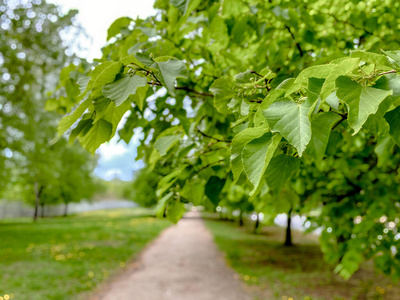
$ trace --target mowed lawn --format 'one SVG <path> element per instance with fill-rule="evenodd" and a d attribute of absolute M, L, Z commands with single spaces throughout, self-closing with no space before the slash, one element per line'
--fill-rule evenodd
<path fill-rule="evenodd" d="M 322 254 L 318 245 L 318 238 L 314 235 L 306 235 L 297 231 L 293 231 L 295 247 L 283 247 L 285 229 L 274 226 L 264 227 L 260 234 L 253 234 L 253 224 L 248 224 L 244 227 L 238 227 L 237 223 L 232 222 L 220 221 L 216 216 L 204 214 L 206 225 L 211 231 L 219 248 L 225 253 L 228 263 L 239 275 L 242 280 L 248 284 L 248 289 L 255 295 L 255 299 L 307 300 L 316 299 L 388 299 L 392 300 L 400 299 L 400 283 L 392 283 L 389 279 L 374 273 L 372 263 L 365 264 L 350 280 L 346 281 L 333 273 L 331 268 L 324 262 Z"/>
<path fill-rule="evenodd" d="M 85 298 L 92 289 L 124 267 L 129 260 L 171 223 L 165 220 L 159 220 L 151 216 L 151 210 L 139 208 L 126 208 L 118 210 L 110 210 L 90 212 L 65 218 L 47 218 L 41 219 L 35 224 L 29 219 L 0 220 L 0 300 L 17 299 L 41 300 L 46 299 L 70 299 Z"/>

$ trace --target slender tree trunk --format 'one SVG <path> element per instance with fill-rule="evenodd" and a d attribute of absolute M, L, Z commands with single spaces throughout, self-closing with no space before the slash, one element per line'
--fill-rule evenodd
<path fill-rule="evenodd" d="M 291 221 L 292 207 L 291 207 L 287 215 L 288 215 L 286 231 L 286 236 L 284 245 L 287 246 L 291 246 L 293 245 L 292 241 L 291 226 Z"/>
<path fill-rule="evenodd" d="M 240 211 L 239 218 L 239 225 L 241 228 L 244 224 L 243 217 L 243 213 L 244 212 Z"/>
<path fill-rule="evenodd" d="M 254 229 L 254 233 L 257 233 L 259 226 L 259 215 L 257 212 L 256 217 L 255 225 Z"/>
<path fill-rule="evenodd" d="M 38 213 L 39 201 L 40 196 L 39 191 L 38 184 L 39 183 L 35 182 L 34 187 L 35 199 L 35 203 L 34 212 L 33 221 L 35 222 L 37 221 Z"/>
<path fill-rule="evenodd" d="M 44 218 L 44 203 L 43 202 L 40 204 L 41 208 L 41 218 Z"/>
<path fill-rule="evenodd" d="M 66 217 L 68 213 L 68 202 L 65 202 L 65 203 L 64 215 L 62 216 Z"/>

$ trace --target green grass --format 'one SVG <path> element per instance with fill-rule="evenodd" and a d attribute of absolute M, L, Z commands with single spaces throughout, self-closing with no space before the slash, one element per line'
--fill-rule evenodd
<path fill-rule="evenodd" d="M 400 291 L 399 284 L 395 285 L 388 279 L 375 274 L 371 265 L 367 264 L 348 281 L 345 281 L 333 273 L 331 268 L 324 262 L 322 254 L 318 245 L 318 240 L 316 236 L 293 231 L 295 247 L 282 247 L 284 239 L 284 228 L 272 226 L 263 228 L 260 234 L 254 235 L 250 224 L 241 228 L 233 222 L 224 222 L 211 215 L 205 215 L 206 225 L 211 231 L 219 248 L 225 253 L 229 265 L 239 273 L 241 279 L 247 283 L 251 292 L 255 295 L 255 299 L 280 299 L 284 300 L 313 299 L 399 299 Z"/>
<path fill-rule="evenodd" d="M 34 300 L 39 299 L 72 299 L 85 297 L 86 293 L 125 266 L 128 260 L 135 256 L 144 246 L 170 224 L 168 221 L 156 219 L 150 216 L 149 210 L 139 208 L 101 211 L 90 212 L 66 218 L 51 218 L 41 219 L 35 224 L 29 219 L 17 219 L 1 220 L 0 225 L 0 300 L 9 298 Z"/>

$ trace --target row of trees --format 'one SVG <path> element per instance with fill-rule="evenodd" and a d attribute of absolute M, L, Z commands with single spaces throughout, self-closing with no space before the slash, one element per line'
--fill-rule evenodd
<path fill-rule="evenodd" d="M 71 139 L 78 139 L 85 148 L 92 152 L 115 135 L 123 114 L 131 112 L 118 136 L 127 142 L 132 138 L 135 128 L 141 128 L 143 135 L 137 158 L 142 159 L 161 176 L 157 190 L 159 214 L 176 221 L 183 215 L 183 204 L 189 202 L 212 209 L 218 205 L 262 212 L 272 218 L 278 213 L 321 211 L 318 217 L 310 218 L 315 226 L 322 227 L 321 246 L 326 258 L 344 278 L 350 277 L 364 260 L 374 259 L 377 268 L 395 278 L 400 276 L 398 227 L 399 219 L 399 144 L 400 55 L 398 51 L 386 51 L 400 48 L 399 29 L 396 17 L 400 8 L 395 1 L 309 0 L 284 1 L 238 0 L 156 0 L 157 15 L 143 20 L 133 20 L 127 17 L 116 20 L 108 31 L 109 44 L 103 50 L 103 56 L 90 68 L 83 66 L 70 72 L 70 80 L 62 83 L 61 91 L 81 89 L 74 97 L 78 107 L 61 121 L 58 132 L 60 136 L 72 126 Z"/>
<path fill-rule="evenodd" d="M 95 166 L 95 161 L 88 153 L 75 144 L 68 146 L 65 139 L 61 139 L 56 143 L 52 142 L 56 134 L 56 128 L 60 118 L 58 113 L 45 111 L 45 105 L 50 110 L 56 110 L 60 113 L 65 113 L 69 110 L 53 106 L 51 100 L 46 103 L 49 95 L 56 87 L 61 69 L 71 63 L 79 63 L 75 57 L 64 54 L 72 44 L 61 39 L 61 35 L 73 34 L 75 26 L 72 21 L 77 12 L 73 11 L 63 15 L 57 6 L 41 1 L 32 0 L 26 1 L 13 1 L 1 0 L 0 5 L 0 127 L 0 190 L 2 198 L 23 200 L 35 206 L 34 219 L 38 217 L 38 208 L 47 204 L 66 203 L 79 201 L 83 198 L 90 198 L 95 188 L 92 172 Z M 69 91 L 61 96 L 62 102 L 70 105 L 74 104 L 72 94 L 76 91 Z M 61 74 L 61 80 L 68 80 Z"/>

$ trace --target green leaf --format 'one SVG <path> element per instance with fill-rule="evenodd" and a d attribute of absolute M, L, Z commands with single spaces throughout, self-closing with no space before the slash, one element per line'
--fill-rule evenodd
<path fill-rule="evenodd" d="M 376 64 L 384 66 L 390 66 L 390 64 L 387 57 L 384 55 L 376 53 L 367 52 L 359 50 L 355 50 L 357 51 L 351 51 L 350 56 L 350 57 L 355 58 L 360 58 L 361 61 L 367 62 L 372 64 Z"/>
<path fill-rule="evenodd" d="M 121 17 L 114 21 L 110 27 L 109 28 L 107 34 L 107 41 L 121 32 L 121 28 L 122 29 L 126 27 L 132 22 L 132 19 L 127 17 Z"/>
<path fill-rule="evenodd" d="M 146 98 L 147 92 L 149 88 L 149 85 L 144 85 L 146 86 L 139 87 L 137 88 L 136 93 L 130 96 L 131 100 L 137 105 L 140 111 L 143 111 Z"/>
<path fill-rule="evenodd" d="M 337 91 L 333 91 L 325 100 L 327 104 L 328 103 L 334 111 L 338 111 L 339 109 L 340 99 L 337 97 L 336 92 Z"/>
<path fill-rule="evenodd" d="M 161 82 L 167 89 L 171 95 L 175 96 L 175 82 L 177 77 L 187 77 L 187 70 L 185 64 L 181 61 L 174 58 L 170 58 L 166 61 L 159 61 L 163 58 L 157 58 L 156 60 L 158 65 L 159 73 L 160 71 L 159 78 Z"/>
<path fill-rule="evenodd" d="M 279 194 L 282 188 L 286 181 L 292 177 L 295 172 L 299 170 L 300 166 L 300 159 L 295 157 L 288 156 L 284 154 L 281 154 L 272 158 L 266 170 L 265 176 L 267 183 L 268 187 L 274 191 L 275 193 Z"/>
<path fill-rule="evenodd" d="M 369 115 L 376 113 L 381 102 L 388 96 L 392 95 L 392 91 L 378 89 L 371 87 L 365 87 L 353 81 L 349 78 L 341 75 L 337 80 L 338 89 L 336 93 L 338 98 L 342 100 L 347 106 L 349 111 L 348 116 L 348 124 L 355 130 L 354 135 L 358 132 L 366 121 Z"/>
<path fill-rule="evenodd" d="M 319 65 L 310 67 L 304 70 L 299 74 L 295 80 L 295 83 L 307 84 L 308 83 L 308 79 L 312 77 L 315 78 L 327 78 L 329 74 L 333 71 L 336 66 L 333 64 L 327 64 L 325 65 Z"/>
<path fill-rule="evenodd" d="M 123 64 L 119 62 L 112 62 L 111 64 L 107 64 L 107 66 L 103 69 L 102 70 L 95 79 L 93 83 L 92 97 L 94 101 L 95 100 L 103 96 L 103 86 L 114 81 L 116 76 L 116 75 L 120 73 L 122 68 L 123 68 Z"/>
<path fill-rule="evenodd" d="M 310 156 L 314 157 L 317 161 L 322 160 L 325 154 L 326 149 L 329 139 L 332 127 L 341 120 L 340 116 L 332 112 L 326 112 L 318 115 L 311 123 L 312 135 L 309 145 L 307 147 L 307 151 Z"/>
<path fill-rule="evenodd" d="M 91 100 L 92 99 L 88 98 L 80 104 L 76 110 L 71 114 L 63 117 L 60 122 L 57 130 L 58 132 L 58 136 L 62 136 L 83 114 L 90 105 L 91 104 Z"/>
<path fill-rule="evenodd" d="M 226 48 L 227 47 L 229 43 L 229 39 L 228 28 L 223 18 L 222 18 L 217 15 L 217 16 L 214 17 L 210 26 L 210 31 L 212 39 L 214 40 L 213 45 L 216 43 L 222 48 Z"/>
<path fill-rule="evenodd" d="M 388 123 L 390 127 L 389 133 L 398 146 L 400 146 L 400 105 L 393 110 L 386 113 L 384 117 Z"/>
<path fill-rule="evenodd" d="M 232 141 L 231 152 L 231 168 L 235 179 L 239 177 L 243 169 L 243 166 L 241 158 L 241 154 L 244 147 L 247 143 L 255 139 L 260 137 L 264 134 L 269 131 L 268 127 L 262 126 L 263 127 L 248 128 L 242 131 L 235 136 Z"/>
<path fill-rule="evenodd" d="M 137 88 L 146 86 L 147 82 L 146 78 L 141 76 L 135 75 L 132 76 L 128 75 L 122 75 L 119 79 L 112 83 L 108 84 L 103 87 L 103 95 L 108 98 L 114 101 L 116 106 L 118 106 L 128 99 L 129 95 L 136 94 Z"/>
<path fill-rule="evenodd" d="M 164 136 L 158 137 L 156 141 L 155 142 L 154 147 L 159 153 L 162 156 L 166 155 L 166 154 L 168 151 L 170 149 L 179 141 L 180 137 L 179 135 L 166 135 L 168 136 Z"/>
<path fill-rule="evenodd" d="M 174 193 L 172 192 L 169 193 L 164 196 L 164 197 L 159 200 L 155 209 L 156 213 L 156 217 L 159 218 L 163 218 L 165 210 L 166 207 L 168 202 L 172 197 Z"/>
<path fill-rule="evenodd" d="M 214 94 L 214 105 L 219 112 L 225 114 L 231 113 L 228 105 L 231 100 L 237 93 L 234 89 L 236 87 L 236 83 L 234 82 L 233 78 L 229 77 L 223 77 L 214 81 L 209 90 Z"/>
<path fill-rule="evenodd" d="M 384 54 L 392 60 L 392 66 L 397 69 L 399 70 L 400 68 L 400 51 L 396 50 L 398 51 L 383 51 Z"/>
<path fill-rule="evenodd" d="M 198 7 L 201 2 L 201 0 L 170 0 L 170 3 L 176 7 L 183 15 L 187 15 L 185 14 L 190 13 Z"/>
<path fill-rule="evenodd" d="M 202 204 L 202 200 L 204 195 L 204 184 L 201 180 L 197 179 L 193 179 L 189 181 L 187 181 L 185 185 L 181 191 L 181 196 L 189 201 L 194 205 L 198 205 Z"/>
<path fill-rule="evenodd" d="M 336 86 L 336 79 L 341 76 L 346 75 L 351 72 L 358 67 L 360 60 L 359 58 L 347 58 L 342 60 L 339 64 L 335 65 L 335 67 L 332 71 L 327 77 L 323 86 L 322 85 L 321 94 L 321 99 L 324 100 L 335 90 Z"/>
<path fill-rule="evenodd" d="M 275 135 L 269 132 L 259 138 L 255 139 L 248 143 L 246 145 L 243 149 L 242 154 L 242 161 L 244 170 L 249 180 L 254 186 L 254 188 L 250 195 L 252 195 L 258 188 L 260 186 L 261 180 L 276 149 L 279 144 L 281 137 L 279 134 Z"/>
<path fill-rule="evenodd" d="M 105 120 L 101 119 L 100 120 L 93 124 L 92 128 L 88 131 L 86 135 L 80 137 L 79 139 L 83 147 L 87 149 L 90 153 L 94 153 L 97 148 L 102 144 L 110 139 L 112 135 L 113 127 L 111 123 Z"/>
<path fill-rule="evenodd" d="M 290 101 L 280 101 L 278 102 L 274 102 L 268 109 L 263 111 L 263 113 L 273 132 L 278 132 L 292 145 L 298 150 L 300 157 L 311 139 L 311 124 L 308 115 L 310 108 L 306 102 L 301 105 Z"/>
<path fill-rule="evenodd" d="M 225 184 L 226 179 L 223 179 L 216 176 L 211 176 L 207 182 L 205 186 L 205 194 L 211 201 L 216 207 L 220 201 L 220 200 L 219 196 Z"/>
<path fill-rule="evenodd" d="M 186 210 L 183 203 L 182 203 L 178 201 L 170 201 L 170 202 L 167 207 L 167 219 L 176 224 L 182 217 Z"/>
<path fill-rule="evenodd" d="M 393 139 L 389 136 L 387 136 L 379 140 L 374 150 L 378 158 L 378 162 L 377 166 L 380 167 L 384 166 L 391 158 L 392 157 L 395 144 Z"/>

